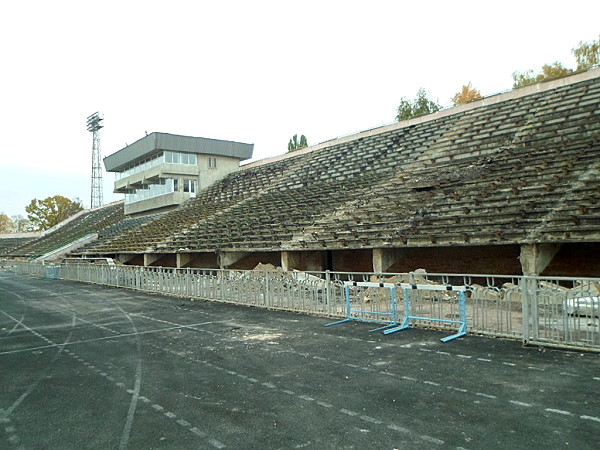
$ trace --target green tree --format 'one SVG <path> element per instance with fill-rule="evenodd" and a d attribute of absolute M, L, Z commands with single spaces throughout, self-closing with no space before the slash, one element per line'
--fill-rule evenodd
<path fill-rule="evenodd" d="M 467 103 L 483 98 L 480 92 L 476 89 L 472 87 L 471 83 L 470 81 L 467 85 L 463 85 L 461 91 L 457 93 L 452 97 L 452 101 L 454 106 Z"/>
<path fill-rule="evenodd" d="M 572 52 L 575 57 L 577 64 L 577 70 L 578 72 L 587 70 L 596 67 L 600 65 L 600 35 L 598 41 L 586 42 L 580 42 L 577 47 L 573 48 Z"/>
<path fill-rule="evenodd" d="M 541 72 L 535 74 L 533 70 L 528 70 L 524 72 L 513 72 L 513 88 L 517 88 L 541 82 L 549 81 L 568 76 L 574 73 L 573 70 L 565 67 L 559 62 L 555 62 L 551 64 L 546 64 L 542 66 Z"/>
<path fill-rule="evenodd" d="M 513 88 L 517 88 L 536 83 L 554 80 L 596 67 L 600 64 L 600 35 L 598 41 L 586 42 L 582 41 L 574 48 L 571 51 L 576 60 L 577 66 L 575 70 L 565 67 L 559 62 L 543 65 L 540 72 L 536 74 L 533 70 L 529 70 L 522 72 L 513 72 Z"/>
<path fill-rule="evenodd" d="M 414 100 L 411 100 L 404 97 L 403 96 L 397 109 L 396 121 L 402 121 L 417 117 L 435 112 L 441 110 L 441 105 L 429 99 L 427 91 L 423 88 L 420 88 Z"/>
<path fill-rule="evenodd" d="M 307 139 L 303 133 L 298 140 L 298 134 L 295 134 L 290 140 L 288 144 L 288 152 L 290 152 L 304 148 L 308 146 Z"/>
<path fill-rule="evenodd" d="M 84 209 L 81 201 L 77 198 L 72 200 L 59 195 L 58 195 L 41 200 L 33 199 L 29 205 L 25 209 L 28 214 L 28 219 L 36 230 L 45 230 L 54 226 L 80 211 Z"/>
<path fill-rule="evenodd" d="M 0 233 L 12 233 L 14 228 L 14 224 L 13 222 L 7 214 L 1 213 L 0 216 Z"/>

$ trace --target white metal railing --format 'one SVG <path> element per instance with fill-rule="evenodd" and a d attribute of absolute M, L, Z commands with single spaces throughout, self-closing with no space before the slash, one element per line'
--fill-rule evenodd
<path fill-rule="evenodd" d="M 17 274 L 85 282 L 140 290 L 190 298 L 204 299 L 343 318 L 348 312 L 343 281 L 351 281 L 396 284 L 399 288 L 402 283 L 467 286 L 466 312 L 469 332 L 479 334 L 520 339 L 527 343 L 587 349 L 600 351 L 600 278 L 540 277 L 411 273 L 391 274 L 324 272 L 293 272 L 255 270 L 181 269 L 171 268 L 68 263 L 58 265 L 35 262 L 10 262 L 1 264 Z M 447 292 L 434 296 L 421 296 L 413 308 L 419 308 L 434 317 L 446 319 L 448 323 L 435 322 L 416 325 L 447 329 L 460 318 L 455 299 Z M 378 287 L 366 288 L 353 298 L 353 309 L 363 311 L 391 309 L 390 296 L 382 294 Z M 403 291 L 398 288 L 397 315 L 403 317 Z"/>

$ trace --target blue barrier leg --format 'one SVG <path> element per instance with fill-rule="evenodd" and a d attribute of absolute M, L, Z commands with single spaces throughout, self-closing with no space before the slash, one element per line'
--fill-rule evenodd
<path fill-rule="evenodd" d="M 395 287 L 390 288 L 391 306 L 391 323 L 387 325 L 370 330 L 368 331 L 373 332 L 380 331 L 395 327 L 396 327 L 398 323 L 397 310 L 397 302 L 396 291 Z"/>
<path fill-rule="evenodd" d="M 405 329 L 410 328 L 410 323 L 409 319 L 410 313 L 409 292 L 408 288 L 403 289 L 404 297 L 404 316 L 405 316 L 401 325 L 390 328 L 383 331 L 383 334 L 388 335 Z M 397 311 L 394 311 L 396 315 L 396 321 L 397 319 Z"/>
<path fill-rule="evenodd" d="M 346 319 L 327 324 L 325 325 L 326 327 L 349 322 L 353 320 L 352 315 L 351 305 L 350 298 L 350 292 L 349 287 L 347 284 L 345 287 L 345 293 L 347 312 L 347 317 Z"/>
<path fill-rule="evenodd" d="M 383 331 L 383 334 L 387 335 L 390 334 L 410 328 L 410 326 L 409 317 L 405 317 L 401 325 Z"/>
<path fill-rule="evenodd" d="M 460 319 L 461 324 L 459 329 L 457 333 L 453 335 L 440 339 L 443 342 L 447 342 L 454 339 L 467 335 L 467 325 L 466 302 L 466 297 L 464 291 L 460 291 L 459 295 L 460 295 L 459 305 Z"/>
<path fill-rule="evenodd" d="M 395 327 L 397 326 L 397 322 L 395 323 L 390 324 L 380 327 L 370 330 L 368 331 L 371 332 L 375 332 L 385 330 L 389 328 Z"/>
<path fill-rule="evenodd" d="M 349 319 L 345 319 L 338 321 L 326 324 L 323 326 L 327 327 L 335 325 L 349 322 L 353 320 L 354 319 L 347 318 Z"/>

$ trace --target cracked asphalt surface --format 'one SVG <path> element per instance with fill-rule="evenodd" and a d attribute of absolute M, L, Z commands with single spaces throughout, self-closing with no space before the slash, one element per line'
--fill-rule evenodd
<path fill-rule="evenodd" d="M 399 449 L 403 448 L 506 449 L 600 449 L 600 363 L 599 354 L 525 348 L 516 342 L 470 336 L 446 343 L 438 341 L 443 333 L 414 329 L 388 336 L 367 332 L 373 325 L 353 323 L 324 328 L 331 319 L 158 295 L 129 290 L 56 280 L 28 278 L 0 272 L 0 448 L 15 449 L 280 449 Z"/>

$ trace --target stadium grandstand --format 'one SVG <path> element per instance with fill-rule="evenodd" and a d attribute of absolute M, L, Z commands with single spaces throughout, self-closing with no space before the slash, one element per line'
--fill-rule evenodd
<path fill-rule="evenodd" d="M 260 263 L 306 271 L 406 272 L 420 268 L 439 273 L 473 273 L 572 276 L 598 276 L 600 266 L 600 68 L 573 76 L 522 88 L 424 116 L 344 137 L 274 158 L 246 164 L 202 184 L 178 206 L 167 211 L 137 209 L 127 216 L 122 202 L 89 211 L 49 234 L 16 246 L 0 246 L 0 256 L 7 258 L 38 258 L 88 235 L 89 239 L 69 252 L 74 257 L 110 257 L 124 264 L 152 266 L 251 269 Z M 167 177 L 153 167 L 157 174 L 130 185 L 118 179 L 114 190 L 124 192 Z M 104 160 L 109 171 L 122 166 L 111 156 Z M 146 163 L 158 155 L 156 146 L 150 145 Z M 236 162 L 246 159 L 248 148 L 241 147 Z M 153 133 L 147 141 L 162 135 Z"/>
<path fill-rule="evenodd" d="M 80 212 L 54 227 L 44 232 L 38 237 L 28 239 L 19 245 L 13 246 L 4 251 L 0 249 L 0 255 L 6 258 L 25 259 L 42 259 L 57 258 L 76 248 L 78 243 L 82 244 L 97 237 L 112 226 L 121 222 L 125 219 L 123 212 L 123 201 L 119 201 L 101 207 Z"/>
<path fill-rule="evenodd" d="M 0 255 L 4 255 L 9 254 L 12 250 L 14 248 L 21 246 L 34 239 L 34 236 L 42 235 L 38 233 L 32 233 L 31 232 L 32 236 L 26 236 L 30 233 L 13 233 L 9 234 L 4 234 L 0 235 Z"/>

